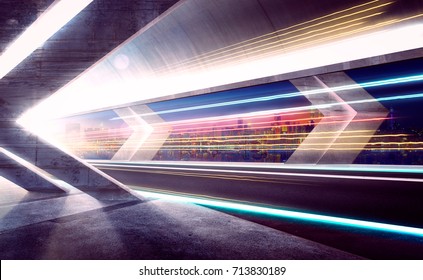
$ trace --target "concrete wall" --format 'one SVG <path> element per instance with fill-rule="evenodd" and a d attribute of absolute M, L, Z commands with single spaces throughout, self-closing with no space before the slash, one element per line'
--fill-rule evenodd
<path fill-rule="evenodd" d="M 49 178 L 59 179 L 85 191 L 110 190 L 120 193 L 125 187 L 120 183 L 91 166 L 69 155 L 27 131 L 16 124 L 16 120 L 25 112 L 81 73 L 88 67 L 169 8 L 177 0 L 145 1 L 147 0 L 131 1 L 96 0 L 91 4 L 24 61 L 0 81 L 0 147 L 4 148 L 6 153 L 0 153 L 0 175 L 28 190 L 35 191 L 53 190 L 55 186 Z M 1 1 L 0 6 L 0 53 L 54 1 L 48 0 L 25 1 Z M 27 167 L 34 166 L 33 170 Z"/>

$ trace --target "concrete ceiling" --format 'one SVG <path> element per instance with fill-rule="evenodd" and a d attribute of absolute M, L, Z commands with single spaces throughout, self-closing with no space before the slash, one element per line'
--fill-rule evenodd
<path fill-rule="evenodd" d="M 81 73 L 124 41 L 173 5 L 178 0 L 97 0 L 92 3 L 30 56 L 26 59 L 0 81 L 0 120 L 5 121 L 13 121 L 26 110 L 56 91 Z M 7 46 L 12 42 L 44 11 L 55 1 L 52 0 L 1 0 L 0 5 L 0 52 L 4 51 Z"/>

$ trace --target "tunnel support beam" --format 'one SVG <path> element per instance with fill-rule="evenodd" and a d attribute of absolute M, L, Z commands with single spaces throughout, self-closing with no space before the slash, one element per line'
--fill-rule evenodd
<path fill-rule="evenodd" d="M 33 135 L 29 132 L 18 126 L 13 122 L 8 122 L 6 127 L 2 128 L 1 142 L 3 147 L 0 151 L 0 161 L 1 173 L 0 175 L 26 189 L 32 191 L 40 191 L 53 190 L 60 191 L 60 185 L 55 180 L 62 181 L 97 198 L 102 199 L 107 196 L 108 200 L 125 199 L 133 197 L 131 191 L 125 186 L 116 180 L 94 167 L 73 156 L 70 155 Z"/>

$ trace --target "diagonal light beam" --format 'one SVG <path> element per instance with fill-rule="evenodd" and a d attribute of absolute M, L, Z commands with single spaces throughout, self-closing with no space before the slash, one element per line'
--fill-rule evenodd
<path fill-rule="evenodd" d="M 326 108 L 319 108 L 319 111 L 325 116 L 302 142 L 292 155 L 288 159 L 287 163 L 291 164 L 306 163 L 317 164 L 337 138 L 357 113 L 352 107 L 345 103 L 336 92 L 330 90 L 320 79 L 315 76 L 293 80 L 290 81 L 312 104 L 317 106 L 332 103 L 337 104 Z M 327 90 L 327 92 L 317 95 L 309 95 L 304 93 L 314 89 L 318 90 L 320 89 Z M 314 136 L 322 133 L 323 132 L 330 132 L 333 137 L 331 138 L 321 138 Z M 313 146 L 315 150 L 308 150 L 303 147 L 308 147 Z"/>
<path fill-rule="evenodd" d="M 81 11 L 94 0 L 56 0 L 41 16 L 18 37 L 3 53 L 0 57 L 0 80 L 4 77 L 27 57 L 58 31 Z"/>
<path fill-rule="evenodd" d="M 127 140 L 113 157 L 112 160 L 126 160 L 130 161 L 147 160 L 152 160 L 155 155 L 160 149 L 170 135 L 171 127 L 160 116 L 153 114 L 150 114 L 154 112 L 146 105 L 139 105 L 136 106 L 118 109 L 113 110 L 132 128 L 133 132 L 131 136 Z M 138 114 L 149 113 L 150 115 L 141 118 Z M 147 143 L 154 143 L 154 145 L 149 144 L 148 150 L 143 146 Z"/>
<path fill-rule="evenodd" d="M 129 126 L 133 131 L 131 135 L 127 140 L 116 153 L 111 160 L 130 160 L 150 135 L 152 133 L 153 129 L 147 122 L 136 114 L 130 107 L 125 108 L 115 109 L 114 111 L 121 117 L 134 116 L 130 118 L 122 118 Z"/>
<path fill-rule="evenodd" d="M 150 114 L 147 116 L 142 117 L 148 124 L 152 125 L 153 129 L 152 133 L 148 137 L 146 141 L 141 146 L 131 159 L 133 161 L 148 160 L 152 160 L 155 155 L 166 141 L 169 136 L 172 129 L 171 125 L 166 122 L 157 114 L 152 114 L 154 113 L 148 106 L 144 105 L 139 105 L 131 108 L 138 114 Z M 144 144 L 150 145 L 146 150 Z M 152 145 L 148 143 L 155 143 Z"/>
<path fill-rule="evenodd" d="M 376 131 L 383 122 L 388 114 L 388 110 L 379 102 L 378 102 L 363 88 L 357 88 L 356 90 L 344 92 L 341 91 L 337 92 L 341 95 L 343 100 L 351 106 L 357 113 L 352 121 L 346 126 L 344 130 L 333 143 L 333 146 L 338 145 L 342 145 L 345 147 L 352 146 L 351 144 L 355 142 L 354 149 L 349 149 L 347 148 L 341 151 L 330 150 L 326 152 L 319 162 L 319 164 L 340 163 L 352 164 L 358 155 L 371 139 Z M 338 72 L 319 76 L 319 77 L 328 87 L 335 87 L 344 84 L 352 84 L 355 82 L 343 72 Z M 358 130 L 366 131 L 362 133 L 363 137 L 359 139 L 355 139 L 350 137 L 345 137 L 351 131 L 355 131 Z M 362 103 L 353 101 L 360 101 L 363 100 L 374 100 L 377 102 L 370 102 Z M 369 118 L 374 120 L 370 122 L 360 120 L 369 119 Z M 356 144 L 358 140 L 359 145 Z"/>

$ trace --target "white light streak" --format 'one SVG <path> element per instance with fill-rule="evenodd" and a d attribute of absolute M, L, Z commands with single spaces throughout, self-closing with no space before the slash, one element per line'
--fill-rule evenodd
<path fill-rule="evenodd" d="M 29 170 L 55 186 L 59 189 L 65 192 L 69 192 L 74 190 L 74 188 L 70 185 L 63 181 L 56 178 L 50 174 L 22 158 L 15 154 L 2 147 L 0 147 L 0 153 L 2 153 L 14 161 L 18 163 Z"/>
<path fill-rule="evenodd" d="M 251 163 L 227 162 L 223 164 L 227 167 L 243 168 L 266 169 L 282 169 L 316 170 L 335 171 L 346 171 L 353 172 L 357 171 L 361 172 L 363 171 L 367 172 L 410 173 L 423 173 L 423 166 L 406 166 L 384 165 L 360 165 L 356 164 L 344 165 L 334 164 L 328 165 L 320 164 L 322 165 L 306 164 L 287 165 L 279 163 Z M 130 166 L 134 165 L 137 166 L 147 165 L 156 166 L 166 165 L 173 166 L 191 166 L 208 167 L 212 168 L 217 167 L 222 167 L 222 162 L 185 162 L 163 161 L 135 161 L 131 162 L 102 160 L 89 160 L 88 162 L 94 165 L 99 164 L 120 164 Z"/>
<path fill-rule="evenodd" d="M 307 173 L 285 172 L 277 172 L 240 170 L 216 169 L 205 168 L 167 167 L 162 166 L 158 167 L 150 166 L 129 165 L 124 163 L 118 164 L 96 163 L 95 166 L 101 169 L 117 169 L 122 168 L 128 171 L 136 171 L 136 169 L 152 169 L 175 170 L 184 171 L 207 172 L 219 173 L 242 174 L 260 175 L 283 176 L 296 177 L 319 178 L 338 179 L 359 180 L 382 181 L 408 182 L 412 182 L 423 183 L 423 179 L 415 178 L 386 177 L 376 176 L 365 176 L 347 175 L 325 174 L 311 174 Z M 222 167 L 222 164 L 219 165 Z"/>
<path fill-rule="evenodd" d="M 158 74 L 150 69 L 139 70 L 139 72 L 126 75 L 108 70 L 107 63 L 97 65 L 63 88 L 33 109 L 31 119 L 46 120 L 121 105 L 186 92 L 249 80 L 313 68 L 355 60 L 423 47 L 423 24 L 416 24 L 400 27 L 392 27 L 386 30 L 333 42 L 288 53 L 284 53 L 249 61 L 208 67 L 202 70 L 196 69 L 192 71 L 177 71 L 173 74 Z"/>
<path fill-rule="evenodd" d="M 57 0 L 30 26 L 6 49 L 0 57 L 0 80 L 19 64 L 34 51 L 41 46 L 52 36 L 89 4 L 94 0 Z"/>

